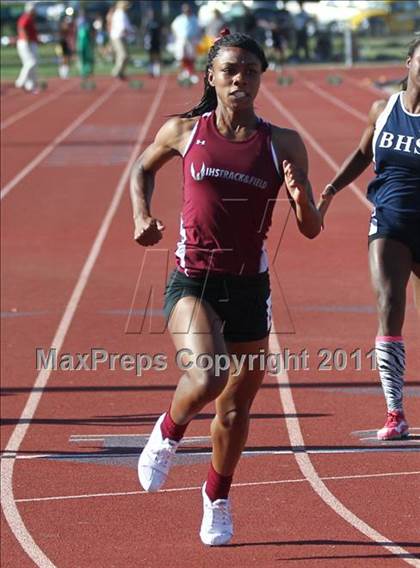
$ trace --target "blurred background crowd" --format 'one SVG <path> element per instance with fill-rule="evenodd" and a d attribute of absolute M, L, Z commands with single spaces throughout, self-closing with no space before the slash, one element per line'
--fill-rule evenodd
<path fill-rule="evenodd" d="M 147 73 L 156 78 L 163 70 L 177 68 L 180 78 L 187 78 L 194 82 L 198 80 L 196 72 L 201 69 L 208 49 L 223 27 L 228 26 L 230 30 L 244 32 L 254 37 L 265 47 L 272 69 L 277 69 L 288 63 L 309 63 L 401 60 L 407 42 L 420 27 L 420 0 L 369 0 L 255 1 L 251 0 L 231 1 L 123 0 L 86 0 L 19 2 L 1 1 L 1 29 L 2 79 L 11 79 L 17 64 L 21 64 L 21 72 L 15 82 L 16 86 L 30 90 L 35 90 L 39 71 L 46 77 L 58 75 L 63 79 L 77 74 L 85 78 L 97 74 L 109 73 L 121 81 L 134 73 Z"/>

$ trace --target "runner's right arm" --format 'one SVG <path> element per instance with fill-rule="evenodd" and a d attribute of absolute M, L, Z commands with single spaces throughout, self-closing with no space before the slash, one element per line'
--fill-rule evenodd
<path fill-rule="evenodd" d="M 134 239 L 143 246 L 152 246 L 161 240 L 164 226 L 161 221 L 153 217 L 151 210 L 151 200 L 154 188 L 155 173 L 169 160 L 181 153 L 182 145 L 191 121 L 175 117 L 167 121 L 158 132 L 153 143 L 138 157 L 132 168 L 130 179 L 130 194 L 132 203 L 135 228 L 134 233 Z"/>
<path fill-rule="evenodd" d="M 347 158 L 341 166 L 334 177 L 325 188 L 321 195 L 317 206 L 323 219 L 334 195 L 339 191 L 351 183 L 361 175 L 372 162 L 373 154 L 372 144 L 376 122 L 386 105 L 386 100 L 377 100 L 372 106 L 369 113 L 367 123 L 358 146 Z"/>

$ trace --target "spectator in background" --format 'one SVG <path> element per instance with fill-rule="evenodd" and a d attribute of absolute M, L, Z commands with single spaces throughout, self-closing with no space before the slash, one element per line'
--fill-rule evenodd
<path fill-rule="evenodd" d="M 280 64 L 284 64 L 286 57 L 286 51 L 289 46 L 291 33 L 293 28 L 293 23 L 292 16 L 284 5 L 283 7 L 279 9 L 275 21 L 275 26 L 273 32 L 273 48 L 276 55 L 276 62 Z"/>
<path fill-rule="evenodd" d="M 105 19 L 105 23 L 108 36 L 109 38 L 111 30 L 112 20 L 113 15 L 116 8 L 115 3 L 113 6 L 112 4 L 106 14 Z"/>
<path fill-rule="evenodd" d="M 206 28 L 206 34 L 211 39 L 213 43 L 216 38 L 219 37 L 219 33 L 225 25 L 225 23 L 221 13 L 217 8 L 213 12 L 213 16 L 211 20 L 207 23 Z"/>
<path fill-rule="evenodd" d="M 197 47 L 197 55 L 207 56 L 208 52 L 211 48 L 215 41 L 219 36 L 221 30 L 226 26 L 220 10 L 214 9 L 211 14 L 210 18 L 204 22 L 199 20 L 200 24 L 204 29 L 204 35 L 202 35 L 201 39 Z"/>
<path fill-rule="evenodd" d="M 150 9 L 147 13 L 146 17 L 144 42 L 145 48 L 149 54 L 149 72 L 152 77 L 159 77 L 161 70 L 161 55 L 162 33 L 162 22 L 153 9 Z"/>
<path fill-rule="evenodd" d="M 303 2 L 299 2 L 300 7 L 300 11 L 295 17 L 295 29 L 296 35 L 295 56 L 300 60 L 300 53 L 303 48 L 305 60 L 310 60 L 308 41 L 308 26 L 310 19 L 310 17 L 303 7 Z"/>
<path fill-rule="evenodd" d="M 66 16 L 60 20 L 59 25 L 59 32 L 58 30 L 59 38 L 58 51 L 60 60 L 58 70 L 59 76 L 63 79 L 68 79 L 74 48 L 74 44 L 75 28 L 73 19 L 69 16 Z"/>
<path fill-rule="evenodd" d="M 265 35 L 265 42 L 266 46 L 271 48 L 269 55 L 271 61 L 268 68 L 274 69 L 284 63 L 286 57 L 285 53 L 288 45 L 288 38 L 290 30 L 292 26 L 292 20 L 288 11 L 284 8 L 275 11 L 271 11 L 257 20 L 259 29 L 264 31 Z"/>
<path fill-rule="evenodd" d="M 115 4 L 109 8 L 106 14 L 105 19 L 105 23 L 107 38 L 107 42 L 104 51 L 104 57 L 107 61 L 112 62 L 113 60 L 113 51 L 112 46 L 110 40 L 111 27 L 112 21 L 112 17 L 115 10 Z"/>
<path fill-rule="evenodd" d="M 316 56 L 318 60 L 322 62 L 331 61 L 333 58 L 333 49 L 332 43 L 331 32 L 327 30 L 321 30 L 316 33 Z"/>
<path fill-rule="evenodd" d="M 126 13 L 130 5 L 128 1 L 124 0 L 120 0 L 116 4 L 111 18 L 110 37 L 115 57 L 115 64 L 112 70 L 112 76 L 124 81 L 126 78 L 125 70 L 129 59 L 127 44 L 127 37 L 135 31 Z"/>
<path fill-rule="evenodd" d="M 172 23 L 171 28 L 174 35 L 175 45 L 174 44 L 175 57 L 179 64 L 181 69 L 178 78 L 182 80 L 187 79 L 194 83 L 198 83 L 198 78 L 195 74 L 195 70 L 196 50 L 202 34 L 199 26 L 197 17 L 193 13 L 190 5 L 186 3 L 182 5 L 182 13 L 175 18 Z"/>
<path fill-rule="evenodd" d="M 92 28 L 83 9 L 80 10 L 77 22 L 76 43 L 76 49 L 79 61 L 80 73 L 82 78 L 85 79 L 93 74 L 94 66 L 94 49 Z"/>
<path fill-rule="evenodd" d="M 116 5 L 114 4 L 110 6 L 107 12 L 105 17 L 106 27 L 109 36 L 110 33 L 113 14 L 116 8 Z"/>
<path fill-rule="evenodd" d="M 34 93 L 38 92 L 37 85 L 37 48 L 38 40 L 35 22 L 35 2 L 26 2 L 24 12 L 19 18 L 17 24 L 18 39 L 17 40 L 17 51 L 22 63 L 22 67 L 19 75 L 15 83 L 15 87 Z"/>
<path fill-rule="evenodd" d="M 245 12 L 243 18 L 243 31 L 245 34 L 255 38 L 256 34 L 257 26 L 257 20 L 253 12 L 248 6 L 244 5 Z"/>
<path fill-rule="evenodd" d="M 93 27 L 95 35 L 95 43 L 97 51 L 103 60 L 107 61 L 107 46 L 109 37 L 105 21 L 101 14 L 97 14 L 93 22 Z"/>

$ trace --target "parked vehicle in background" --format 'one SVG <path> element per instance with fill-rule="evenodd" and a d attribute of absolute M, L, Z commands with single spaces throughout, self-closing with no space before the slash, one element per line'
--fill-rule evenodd
<path fill-rule="evenodd" d="M 350 24 L 353 31 L 368 33 L 375 36 L 378 36 L 390 33 L 412 33 L 416 31 L 420 31 L 420 0 L 383 0 L 371 2 L 368 9 L 362 10 L 351 18 Z"/>
<path fill-rule="evenodd" d="M 343 32 L 351 18 L 358 13 L 361 9 L 365 9 L 369 4 L 369 0 L 319 0 L 319 2 L 304 2 L 303 5 L 306 12 L 312 17 L 316 30 L 334 33 Z M 296 0 L 291 0 L 287 2 L 287 10 L 295 17 L 300 11 L 300 3 Z"/>
<path fill-rule="evenodd" d="M 318 31 L 343 32 L 348 25 L 354 32 L 365 33 L 378 36 L 389 33 L 412 33 L 420 30 L 420 0 L 321 0 L 317 2 L 304 2 L 305 11 L 315 18 Z M 287 9 L 294 15 L 299 12 L 299 2 L 295 0 L 288 0 Z"/>

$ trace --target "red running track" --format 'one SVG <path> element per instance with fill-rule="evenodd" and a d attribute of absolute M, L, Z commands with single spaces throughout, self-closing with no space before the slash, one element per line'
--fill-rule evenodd
<path fill-rule="evenodd" d="M 375 334 L 376 320 L 366 261 L 366 238 L 369 210 L 353 191 L 346 190 L 334 204 L 324 233 L 314 242 L 300 237 L 291 219 L 281 240 L 287 209 L 283 198 L 277 206 L 270 241 L 275 328 L 283 333 L 271 337 L 272 350 L 307 351 L 307 366 L 276 377 L 268 376 L 253 406 L 250 437 L 232 489 L 236 537 L 230 547 L 207 550 L 198 539 L 201 510 L 200 488 L 207 471 L 210 447 L 208 436 L 212 408 L 205 409 L 191 425 L 165 491 L 152 496 L 140 491 L 135 468 L 138 454 L 157 416 L 167 408 L 179 374 L 169 336 L 161 333 L 160 299 L 155 299 L 151 333 L 124 333 L 138 330 L 140 316 L 127 320 L 142 262 L 156 279 L 163 278 L 177 238 L 181 175 L 179 162 L 169 163 L 158 176 L 154 210 L 167 226 L 161 247 L 148 253 L 132 243 L 131 215 L 127 191 L 115 205 L 108 230 L 97 236 L 114 195 L 122 190 L 127 163 L 138 139 L 148 145 L 165 116 L 190 106 L 200 95 L 200 87 L 182 91 L 172 79 L 147 83 L 140 93 L 122 85 L 4 198 L 2 210 L 3 305 L 2 442 L 3 566 L 76 566 L 210 566 L 223 561 L 235 566 L 322 565 L 342 566 L 419 565 L 418 554 L 419 434 L 418 422 L 419 364 L 414 355 L 420 337 L 413 305 L 409 304 L 405 329 L 408 355 L 406 410 L 414 432 L 408 441 L 378 445 L 371 432 L 384 421 L 384 401 L 368 356 Z M 303 71 L 289 88 L 277 86 L 275 75 L 266 75 L 257 111 L 268 120 L 287 127 L 300 125 L 309 151 L 313 186 L 317 194 L 333 173 L 332 164 L 340 162 L 359 137 L 363 122 L 348 110 L 338 107 L 331 94 L 363 116 L 376 96 L 355 72 L 339 88 L 326 83 L 326 72 Z M 77 88 L 10 127 L 3 136 L 4 152 L 8 152 L 6 175 L 2 187 L 54 138 L 110 87 L 105 80 L 96 92 L 80 93 Z M 35 368 L 35 347 L 47 348 L 54 343 L 62 353 L 84 353 L 95 347 L 118 353 L 167 353 L 169 365 L 167 372 L 144 371 L 141 377 L 123 370 L 59 371 L 40 377 Z M 347 355 L 347 365 L 340 371 L 321 367 L 321 348 Z M 144 287 L 135 294 L 134 310 L 144 309 Z M 362 192 L 371 173 L 357 181 Z M 360 352 L 360 371 L 350 354 Z"/>

